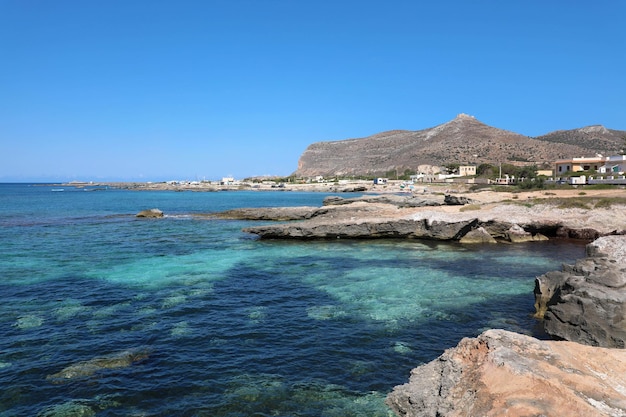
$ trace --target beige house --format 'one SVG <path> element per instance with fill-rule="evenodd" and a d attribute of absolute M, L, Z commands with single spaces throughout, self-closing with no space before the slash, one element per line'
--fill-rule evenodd
<path fill-rule="evenodd" d="M 475 176 L 477 167 L 474 165 L 464 165 L 466 166 L 461 165 L 460 167 L 459 165 L 459 175 L 462 176 Z"/>
<path fill-rule="evenodd" d="M 554 174 L 558 176 L 567 172 L 575 172 L 588 171 L 592 170 L 597 171 L 604 165 L 605 158 L 601 156 L 587 158 L 583 157 L 579 158 L 573 158 L 565 160 L 560 160 L 555 162 L 555 167 Z"/>

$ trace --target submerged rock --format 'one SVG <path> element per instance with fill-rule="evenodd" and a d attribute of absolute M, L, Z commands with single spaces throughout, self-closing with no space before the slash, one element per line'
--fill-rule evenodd
<path fill-rule="evenodd" d="M 549 335 L 594 346 L 626 348 L 626 236 L 606 236 L 598 239 L 587 246 L 587 257 L 578 261 L 573 265 L 564 265 L 562 270 L 547 273 L 535 279 L 535 301 L 536 317 L 544 319 L 544 329 Z"/>
<path fill-rule="evenodd" d="M 37 417 L 87 417 L 96 416 L 100 410 L 101 411 L 111 407 L 116 407 L 120 405 L 117 401 L 107 399 L 106 396 L 97 396 L 92 399 L 77 399 L 68 401 L 64 403 L 48 406 L 37 414 Z"/>
<path fill-rule="evenodd" d="M 75 401 L 71 401 L 66 403 L 54 406 L 49 407 L 39 413 L 38 413 L 37 417 L 89 417 L 96 416 L 96 412 L 91 406 Z"/>
<path fill-rule="evenodd" d="M 626 416 L 626 350 L 596 348 L 565 341 L 541 341 L 531 337 L 502 330 L 488 330 L 476 338 L 465 338 L 454 348 L 448 349 L 439 358 L 412 370 L 409 383 L 396 387 L 388 396 L 386 402 L 397 415 L 409 417 L 498 416 Z"/>
<path fill-rule="evenodd" d="M 135 363 L 142 361 L 148 358 L 150 352 L 146 349 L 131 349 L 115 353 L 110 355 L 94 358 L 87 361 L 82 361 L 71 365 L 52 375 L 48 375 L 47 379 L 53 383 L 58 384 L 67 382 L 73 380 L 88 377 L 93 375 L 97 372 L 108 369 L 117 369 L 129 367 Z"/>

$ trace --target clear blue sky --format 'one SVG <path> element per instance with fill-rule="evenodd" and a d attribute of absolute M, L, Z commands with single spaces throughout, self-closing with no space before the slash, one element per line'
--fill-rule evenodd
<path fill-rule="evenodd" d="M 287 175 L 296 170 L 299 156 L 313 142 L 362 137 L 392 129 L 419 130 L 447 122 L 463 111 L 490 125 L 531 136 L 595 124 L 626 131 L 626 0 L 529 0 L 525 1 L 483 0 L 398 1 L 340 0 L 0 0 L 0 181 L 219 179 L 223 176 Z"/>

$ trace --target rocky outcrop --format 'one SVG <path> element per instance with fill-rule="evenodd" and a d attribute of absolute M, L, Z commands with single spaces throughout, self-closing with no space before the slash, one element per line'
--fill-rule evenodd
<path fill-rule="evenodd" d="M 304 206 L 300 207 L 276 207 L 254 208 L 243 208 L 233 209 L 213 214 L 207 216 L 225 219 L 242 220 L 264 220 L 279 221 L 302 220 L 312 218 L 318 213 L 319 209 L 317 207 Z"/>
<path fill-rule="evenodd" d="M 491 236 L 484 227 L 478 227 L 477 229 L 471 230 L 467 233 L 460 239 L 460 243 L 467 244 L 495 243 L 497 243 L 496 239 Z"/>
<path fill-rule="evenodd" d="M 536 317 L 542 318 L 545 331 L 552 336 L 593 346 L 626 348 L 626 236 L 604 236 L 587 245 L 587 257 L 578 261 L 573 265 L 564 265 L 561 271 L 553 271 L 536 278 L 535 283 L 535 301 Z"/>
<path fill-rule="evenodd" d="M 325 200 L 324 206 L 309 213 L 296 224 L 275 224 L 246 228 L 246 232 L 256 234 L 263 238 L 287 239 L 372 238 L 389 237 L 446 240 L 456 240 L 466 243 L 482 243 L 488 240 L 486 234 L 495 240 L 514 243 L 545 240 L 549 238 L 576 238 L 590 240 L 598 236 L 623 234 L 626 221 L 626 206 L 621 205 L 606 209 L 561 209 L 549 204 L 535 204 L 531 206 L 503 203 L 485 207 L 479 204 L 468 206 L 469 210 L 462 210 L 466 207 L 445 204 L 443 198 L 429 197 L 425 199 L 418 197 L 389 195 L 385 196 L 365 196 L 353 199 L 330 197 Z M 262 209 L 250 209 L 258 219 Z M 271 214 L 263 220 L 270 220 L 273 212 L 265 212 Z M 444 227 L 448 229 L 443 233 L 437 232 Z M 279 209 L 272 209 L 274 213 L 279 213 Z"/>
<path fill-rule="evenodd" d="M 449 216 L 441 218 L 427 216 L 399 217 L 390 217 L 388 211 L 381 211 L 377 207 L 366 204 L 357 209 L 346 207 L 342 210 L 332 209 L 315 211 L 306 221 L 294 223 L 270 224 L 245 228 L 244 232 L 255 234 L 265 239 L 333 239 L 337 238 L 356 239 L 396 238 L 459 241 L 463 243 L 492 243 L 500 240 L 514 243 L 545 240 L 549 239 L 539 233 L 533 233 L 516 224 L 493 219 L 485 220 L 469 216 Z M 534 230 L 542 226 L 534 224 L 528 228 Z M 375 216 L 379 211 L 381 216 Z"/>
<path fill-rule="evenodd" d="M 527 231 L 519 225 L 515 224 L 507 230 L 506 236 L 510 242 L 515 243 L 519 243 L 533 241 L 542 241 L 549 239 L 541 233 L 537 233 L 533 234 Z"/>
<path fill-rule="evenodd" d="M 626 350 L 596 348 L 565 341 L 541 341 L 531 337 L 502 330 L 488 330 L 476 338 L 465 338 L 454 348 L 446 350 L 440 357 L 429 363 L 413 369 L 409 383 L 395 387 L 385 401 L 398 416 L 414 417 L 497 416 L 567 416 L 571 417 L 606 416 L 626 416 Z"/>
<path fill-rule="evenodd" d="M 164 215 L 162 211 L 156 208 L 152 208 L 154 209 L 143 210 L 136 214 L 136 217 L 141 218 L 160 218 L 164 217 Z"/>
<path fill-rule="evenodd" d="M 399 238 L 416 239 L 449 240 L 458 240 L 474 227 L 475 220 L 471 220 L 455 222 L 442 222 L 438 221 L 430 222 L 426 219 L 419 220 L 405 219 L 379 219 L 375 221 L 360 221 L 355 219 L 331 222 L 323 221 L 313 221 L 288 224 L 268 225 L 245 228 L 244 232 L 253 233 L 267 239 L 336 239 L 340 238 L 349 239 Z"/>

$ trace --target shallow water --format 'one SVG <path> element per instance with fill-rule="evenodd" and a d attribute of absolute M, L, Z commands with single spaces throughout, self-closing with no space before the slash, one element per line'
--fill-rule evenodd
<path fill-rule="evenodd" d="M 466 247 L 454 244 L 398 240 L 301 242 L 261 241 L 240 231 L 251 222 L 219 220 L 189 216 L 237 207 L 320 205 L 326 194 L 283 192 L 135 192 L 109 189 L 89 192 L 65 186 L 65 192 L 51 192 L 50 186 L 0 185 L 0 296 L 0 416 L 121 416 L 390 416 L 383 400 L 393 386 L 407 381 L 411 368 L 434 358 L 466 336 L 474 336 L 488 328 L 502 328 L 539 336 L 539 330 L 533 318 L 533 277 L 584 256 L 584 245 L 560 242 Z M 157 207 L 168 215 L 163 219 L 135 219 L 138 210 Z"/>

